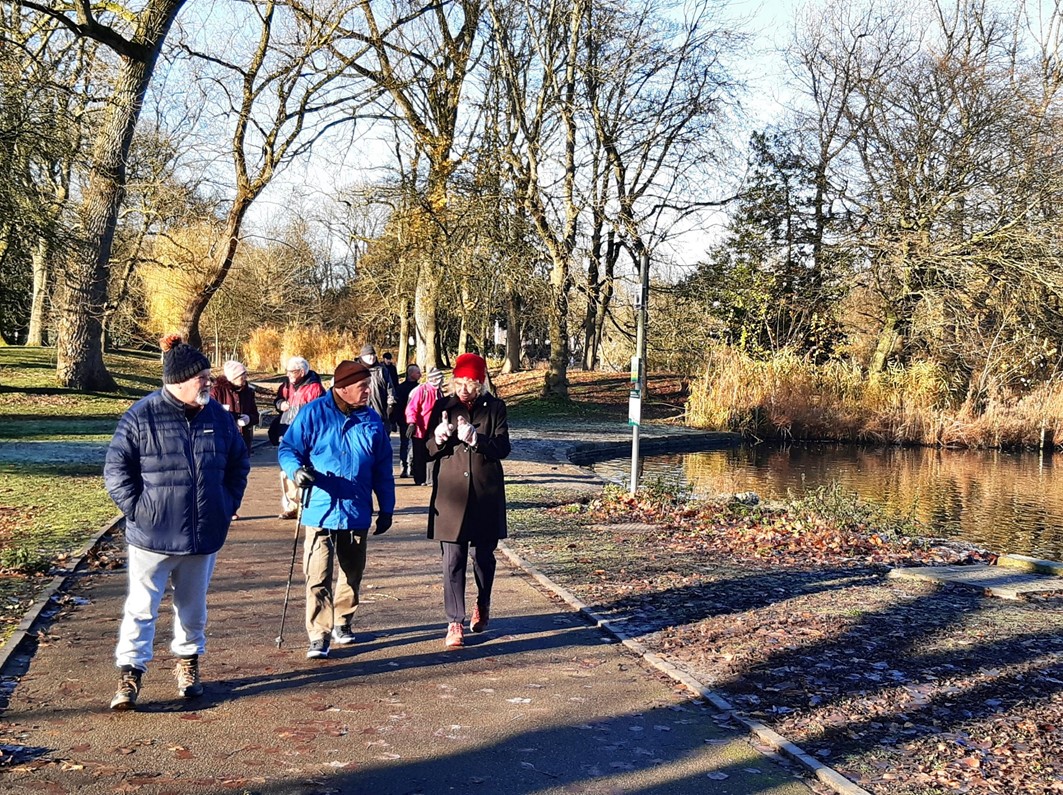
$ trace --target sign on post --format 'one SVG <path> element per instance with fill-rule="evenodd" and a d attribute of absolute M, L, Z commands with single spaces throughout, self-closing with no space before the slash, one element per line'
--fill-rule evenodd
<path fill-rule="evenodd" d="M 636 426 L 640 426 L 641 416 L 641 390 L 637 389 L 632 389 L 629 394 L 629 425 Z"/>

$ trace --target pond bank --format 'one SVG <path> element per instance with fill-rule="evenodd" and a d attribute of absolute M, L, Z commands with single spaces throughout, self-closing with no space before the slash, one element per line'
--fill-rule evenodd
<path fill-rule="evenodd" d="M 1063 785 L 1063 606 L 1055 597 L 1007 603 L 953 587 L 886 579 L 889 568 L 911 558 L 920 563 L 951 562 L 948 548 L 880 549 L 868 531 L 862 549 L 844 548 L 845 537 L 805 516 L 726 510 L 714 516 L 689 516 L 683 507 L 600 501 L 586 490 L 554 491 L 522 496 L 511 520 L 518 529 L 508 543 L 522 557 L 657 653 L 717 690 L 747 715 L 762 721 L 873 793 L 911 795 L 961 791 L 984 794 L 1008 790 L 1035 793 L 1058 792 Z"/>

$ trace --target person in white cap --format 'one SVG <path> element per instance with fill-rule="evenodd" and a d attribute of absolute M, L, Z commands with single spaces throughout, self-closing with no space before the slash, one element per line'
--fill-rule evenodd
<path fill-rule="evenodd" d="M 271 426 L 271 442 L 278 444 L 285 431 L 302 407 L 326 394 L 319 375 L 311 369 L 307 360 L 298 356 L 293 356 L 288 359 L 286 367 L 286 379 L 278 389 L 274 403 L 279 415 Z M 300 497 L 300 489 L 281 470 L 280 475 L 282 487 L 282 511 L 277 518 L 284 519 L 292 519 L 296 518 Z"/>
<path fill-rule="evenodd" d="M 239 361 L 232 360 L 224 362 L 222 375 L 217 377 L 211 391 L 211 397 L 218 401 L 226 411 L 230 412 L 242 434 L 245 443 L 250 454 L 253 440 L 253 429 L 259 424 L 260 416 L 256 403 L 254 387 L 249 384 L 247 368 Z"/>

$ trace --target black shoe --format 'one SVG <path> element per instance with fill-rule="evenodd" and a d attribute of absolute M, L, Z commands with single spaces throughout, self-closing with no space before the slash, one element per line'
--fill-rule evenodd
<path fill-rule="evenodd" d="M 134 710 L 140 689 L 143 672 L 138 669 L 126 666 L 122 669 L 119 687 L 110 704 L 111 710 Z"/>
<path fill-rule="evenodd" d="M 193 698 L 201 696 L 205 690 L 199 679 L 198 662 L 198 655 L 178 658 L 174 673 L 177 683 L 179 696 L 186 698 Z"/>
<path fill-rule="evenodd" d="M 356 638 L 348 622 L 344 622 L 332 630 L 331 639 L 338 645 L 349 645 L 355 643 Z"/>
<path fill-rule="evenodd" d="M 401 468 L 400 478 L 405 478 L 409 477 L 408 469 L 407 465 L 403 464 Z"/>
<path fill-rule="evenodd" d="M 327 635 L 311 641 L 306 654 L 307 659 L 324 659 L 328 657 L 330 644 L 330 637 Z"/>

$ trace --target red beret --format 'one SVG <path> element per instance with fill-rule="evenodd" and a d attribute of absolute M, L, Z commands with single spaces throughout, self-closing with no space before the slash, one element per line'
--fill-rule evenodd
<path fill-rule="evenodd" d="M 362 380 L 370 377 L 370 370 L 364 363 L 344 360 L 336 368 L 334 375 L 333 387 L 342 388 L 358 382 Z"/>
<path fill-rule="evenodd" d="M 480 356 L 473 353 L 465 353 L 456 358 L 452 374 L 452 378 L 466 378 L 474 380 L 483 384 L 486 379 L 486 361 Z"/>

